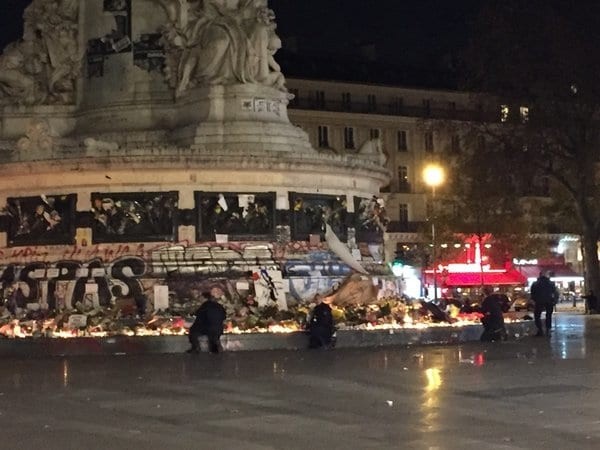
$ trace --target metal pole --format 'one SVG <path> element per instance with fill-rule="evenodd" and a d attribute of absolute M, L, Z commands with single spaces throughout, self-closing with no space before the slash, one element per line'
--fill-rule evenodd
<path fill-rule="evenodd" d="M 434 287 L 433 300 L 437 300 L 437 280 L 436 257 L 436 244 L 435 221 L 435 186 L 432 186 L 432 205 L 431 209 L 432 215 L 431 221 L 432 231 L 432 258 L 433 270 L 434 284 L 433 282 Z"/>
<path fill-rule="evenodd" d="M 433 245 L 432 252 L 433 275 L 434 279 L 434 298 L 433 296 L 434 302 L 437 298 L 437 285 L 436 252 L 436 244 L 435 225 L 432 218 L 432 247 Z"/>

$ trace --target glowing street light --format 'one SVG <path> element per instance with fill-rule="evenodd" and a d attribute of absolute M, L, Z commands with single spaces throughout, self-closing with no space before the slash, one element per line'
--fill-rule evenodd
<path fill-rule="evenodd" d="M 426 185 L 432 188 L 432 196 L 431 217 L 429 218 L 431 222 L 432 240 L 432 260 L 434 284 L 434 300 L 437 299 L 437 284 L 436 261 L 436 245 L 435 222 L 434 223 L 435 216 L 434 209 L 435 189 L 444 183 L 445 179 L 445 171 L 440 165 L 434 164 L 428 164 L 423 171 L 423 179 Z"/>
<path fill-rule="evenodd" d="M 433 192 L 435 192 L 435 188 L 439 186 L 444 183 L 445 179 L 445 173 L 444 169 L 440 166 L 436 164 L 429 164 L 424 168 L 423 173 L 423 179 L 426 185 L 427 185 L 433 189 Z"/>

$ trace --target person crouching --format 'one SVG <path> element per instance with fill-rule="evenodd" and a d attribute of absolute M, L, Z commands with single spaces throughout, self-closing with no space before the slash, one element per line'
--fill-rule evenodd
<path fill-rule="evenodd" d="M 224 329 L 223 324 L 226 317 L 226 313 L 224 307 L 220 304 L 208 293 L 203 293 L 203 297 L 206 299 L 195 313 L 196 318 L 189 330 L 188 337 L 191 347 L 186 353 L 200 353 L 199 337 L 203 335 L 208 337 L 208 348 L 210 353 L 217 353 L 222 350 L 220 339 Z"/>
<path fill-rule="evenodd" d="M 503 311 L 503 297 L 499 294 L 493 294 L 489 288 L 485 288 L 484 291 L 485 297 L 481 305 L 481 312 L 483 315 L 481 321 L 484 327 L 484 331 L 481 336 L 480 340 L 490 342 L 507 339 L 507 332 L 504 324 Z"/>
<path fill-rule="evenodd" d="M 320 294 L 316 294 L 315 299 L 317 304 L 314 308 L 310 316 L 307 326 L 310 338 L 309 343 L 309 348 L 313 349 L 318 348 L 328 348 L 332 347 L 333 337 L 335 330 L 331 306 L 326 302 Z"/>

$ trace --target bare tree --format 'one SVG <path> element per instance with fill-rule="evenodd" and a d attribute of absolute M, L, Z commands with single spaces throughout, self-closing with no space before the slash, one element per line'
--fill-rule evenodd
<path fill-rule="evenodd" d="M 471 123 L 467 134 L 474 145 L 470 146 L 471 166 L 477 164 L 485 181 L 497 191 L 496 199 L 506 206 L 522 197 L 545 197 L 554 202 L 553 220 L 564 220 L 562 232 L 576 230 L 581 233 L 587 287 L 600 293 L 600 268 L 598 260 L 598 242 L 600 235 L 600 187 L 598 175 L 598 160 L 600 153 L 600 52 L 600 30 L 594 23 L 600 15 L 600 4 L 589 2 L 573 3 L 556 0 L 501 0 L 487 3 L 474 23 L 471 43 L 463 56 L 464 89 L 481 93 L 473 98 L 483 111 L 495 111 L 495 120 L 484 120 Z M 530 210 L 538 225 L 548 223 L 550 218 L 545 207 L 537 206 Z M 485 192 L 485 186 L 476 178 L 470 178 L 473 189 Z M 482 199 L 481 210 L 487 214 L 493 205 L 488 202 L 487 208 Z"/>

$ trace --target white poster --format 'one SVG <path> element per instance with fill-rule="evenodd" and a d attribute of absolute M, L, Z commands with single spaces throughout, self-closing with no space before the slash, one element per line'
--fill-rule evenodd
<path fill-rule="evenodd" d="M 168 286 L 164 285 L 154 285 L 154 310 L 157 311 L 161 310 L 165 310 L 169 308 Z"/>
<path fill-rule="evenodd" d="M 249 290 L 250 286 L 248 282 L 242 281 L 238 281 L 236 284 L 236 290 L 241 291 L 245 291 Z"/>
<path fill-rule="evenodd" d="M 228 235 L 226 234 L 215 234 L 215 239 L 216 243 L 227 243 L 228 241 Z"/>
<path fill-rule="evenodd" d="M 259 306 L 264 307 L 270 302 L 275 302 L 280 310 L 287 310 L 286 293 L 289 289 L 286 285 L 283 279 L 281 271 L 268 269 L 261 269 L 253 273 L 255 291 L 256 295 L 256 300 Z"/>
<path fill-rule="evenodd" d="M 89 309 L 98 309 L 100 306 L 99 302 L 98 287 L 97 283 L 91 283 L 87 282 L 85 286 L 84 304 L 84 308 Z"/>

